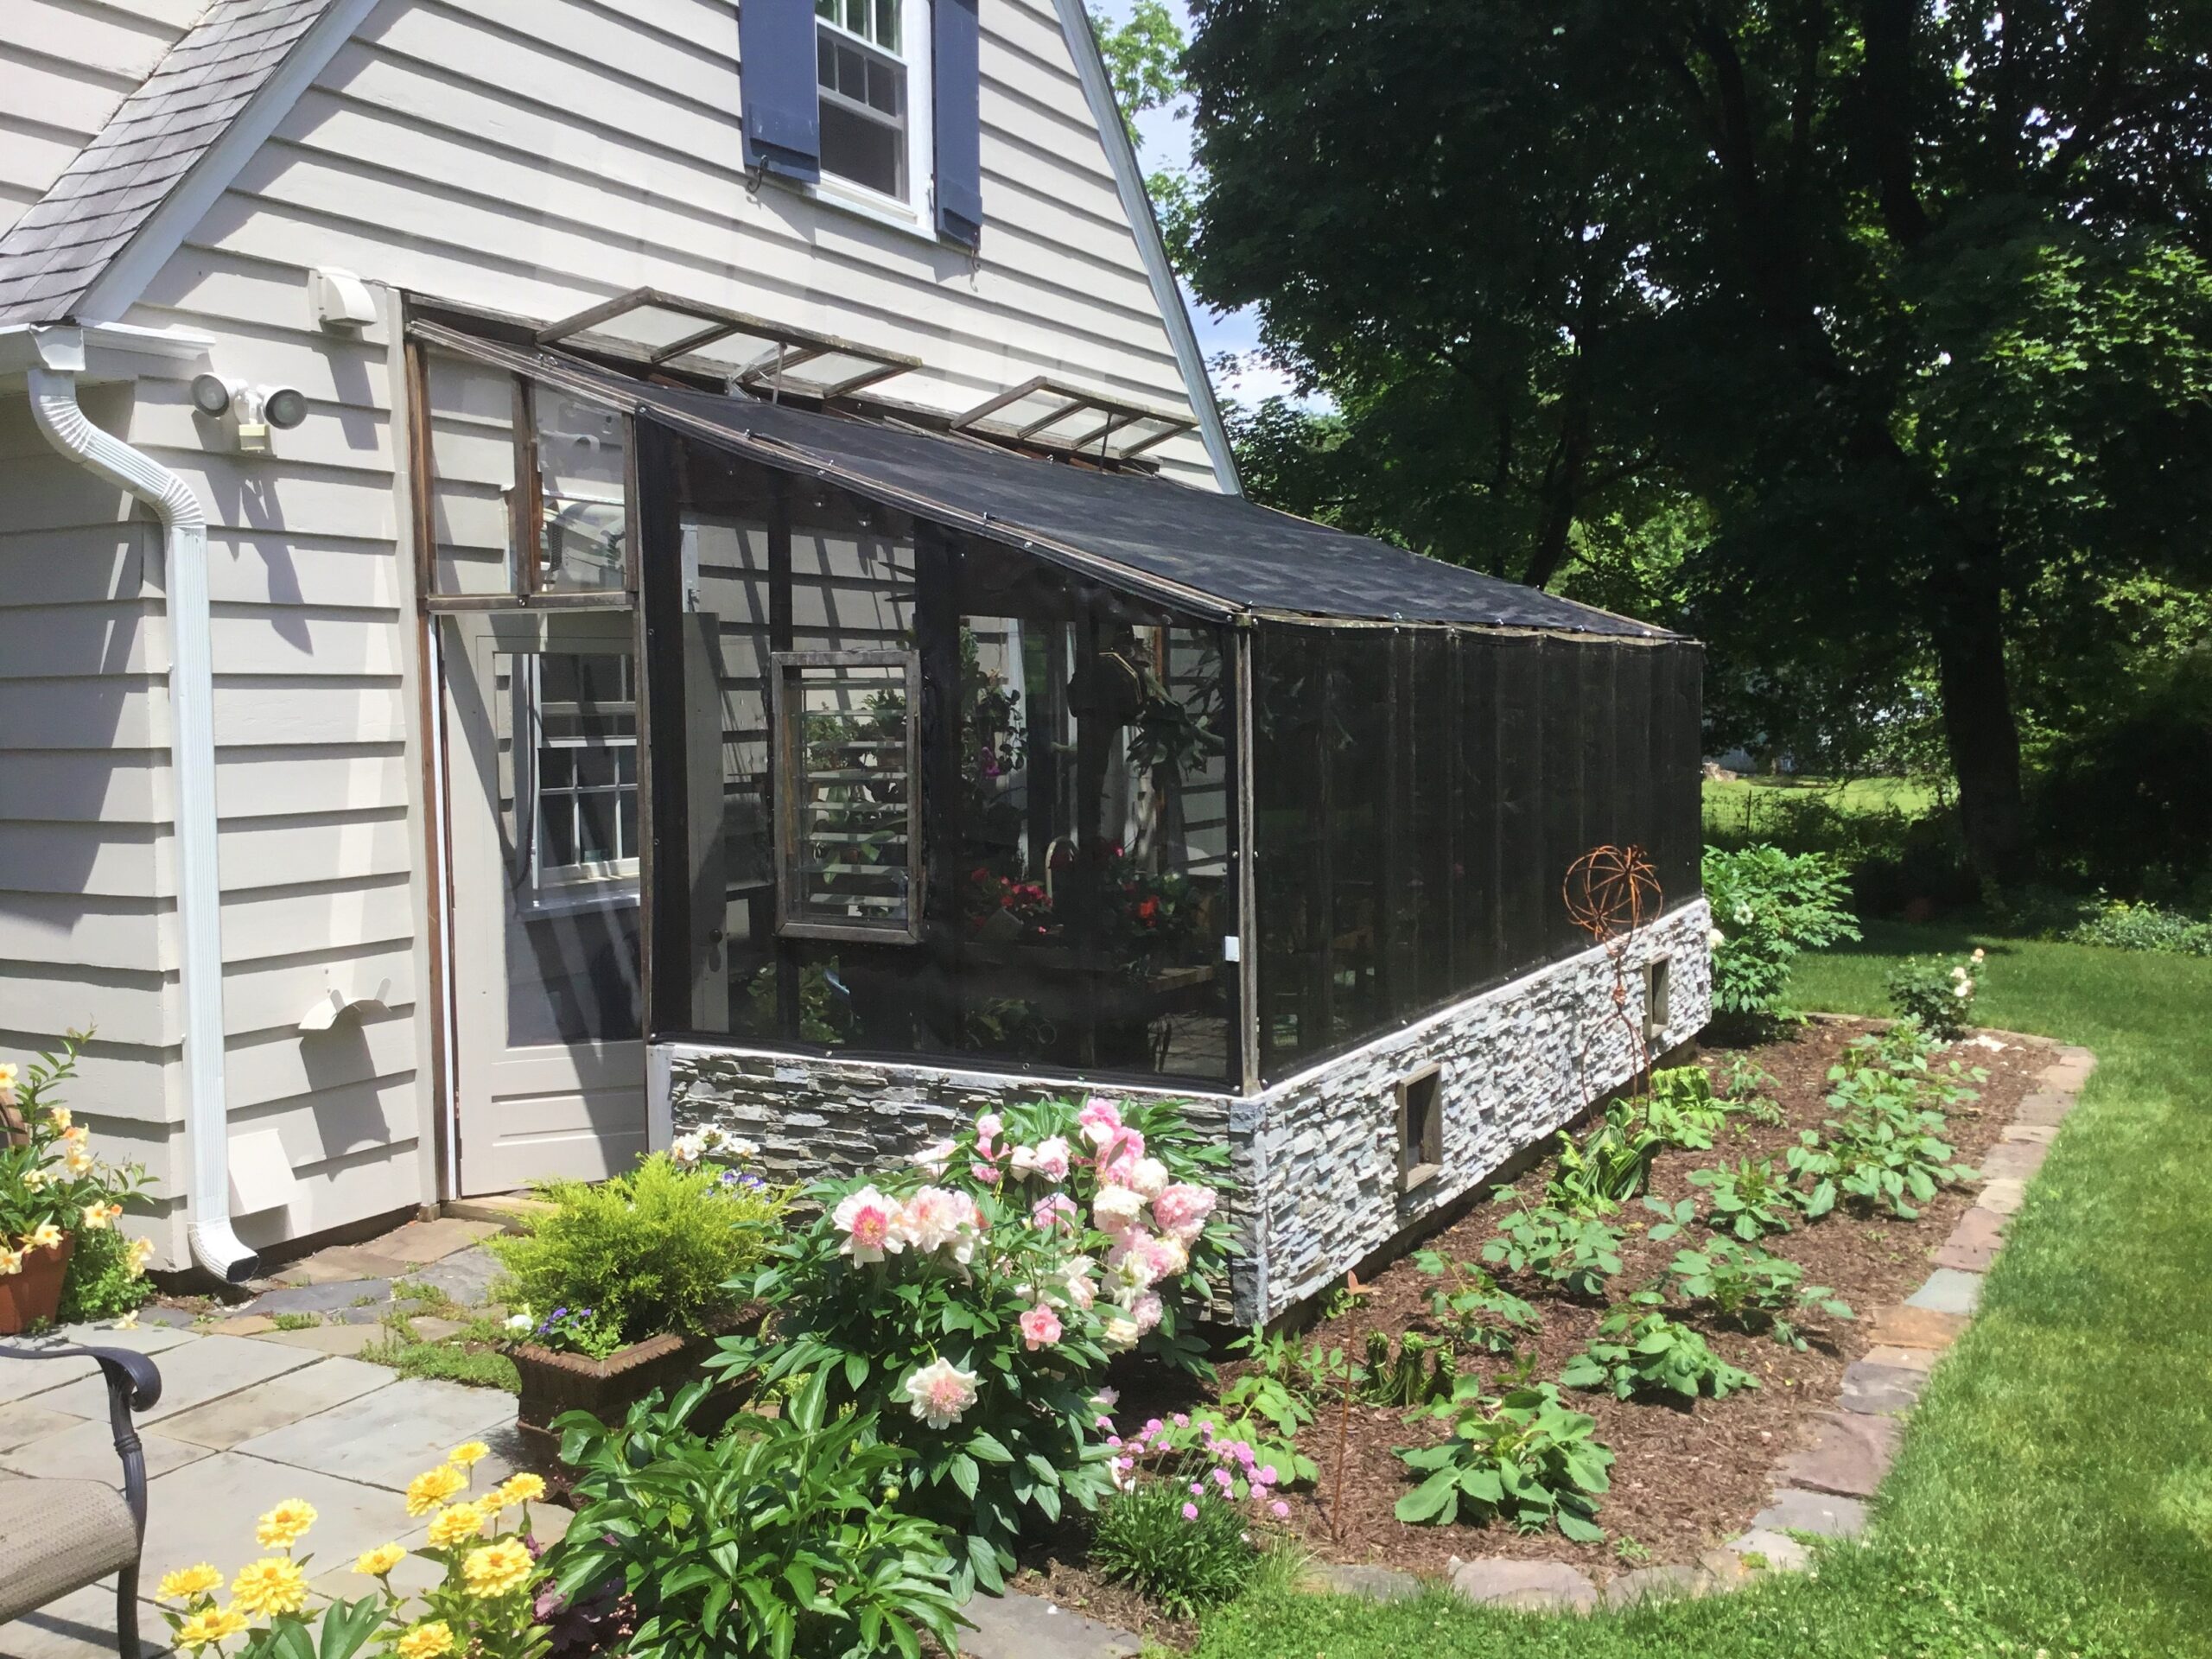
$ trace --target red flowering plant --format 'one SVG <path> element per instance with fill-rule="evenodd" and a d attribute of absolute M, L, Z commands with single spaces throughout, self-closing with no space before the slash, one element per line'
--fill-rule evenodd
<path fill-rule="evenodd" d="M 1101 890 L 1103 915 L 1109 935 L 1128 950 L 1131 971 L 1142 977 L 1164 962 L 1178 961 L 1203 926 L 1205 896 L 1181 873 L 1149 871 L 1116 843 L 1106 855 Z"/>
<path fill-rule="evenodd" d="M 966 931 L 972 937 L 987 938 L 994 942 L 1033 941 L 1052 937 L 1058 931 L 1051 895 L 1042 884 L 995 873 L 980 865 L 971 872 L 962 891 L 962 912 Z"/>

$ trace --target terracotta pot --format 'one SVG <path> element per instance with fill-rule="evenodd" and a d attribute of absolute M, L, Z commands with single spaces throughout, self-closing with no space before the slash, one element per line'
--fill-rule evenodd
<path fill-rule="evenodd" d="M 544 1441 L 557 1443 L 550 1425 L 565 1412 L 583 1409 L 609 1426 L 620 1421 L 632 1405 L 658 1389 L 668 1399 L 704 1374 L 703 1364 L 721 1337 L 755 1332 L 765 1317 L 765 1309 L 755 1305 L 717 1319 L 707 1332 L 689 1337 L 664 1333 L 620 1350 L 602 1361 L 529 1343 L 515 1343 L 507 1350 L 519 1374 L 518 1427 Z M 702 1405 L 689 1421 L 694 1430 L 711 1433 L 742 1403 L 742 1395 L 725 1389 Z"/>
<path fill-rule="evenodd" d="M 19 1274 L 0 1276 L 0 1336 L 21 1334 L 54 1319 L 60 1307 L 67 1267 L 73 1249 L 73 1235 L 65 1236 L 60 1244 L 26 1251 Z"/>

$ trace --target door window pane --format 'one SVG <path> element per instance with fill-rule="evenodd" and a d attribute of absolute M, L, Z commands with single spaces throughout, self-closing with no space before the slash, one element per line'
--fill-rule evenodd
<path fill-rule="evenodd" d="M 628 542 L 626 416 L 539 383 L 532 390 L 539 481 L 540 524 L 538 584 L 543 592 L 619 591 L 626 585 L 626 553 Z"/>
<path fill-rule="evenodd" d="M 912 652 L 788 652 L 777 658 L 778 794 L 785 816 L 782 893 L 784 931 L 832 937 L 855 932 L 912 938 L 917 921 L 914 892 L 918 807 L 912 710 L 918 679 L 918 660 Z"/>

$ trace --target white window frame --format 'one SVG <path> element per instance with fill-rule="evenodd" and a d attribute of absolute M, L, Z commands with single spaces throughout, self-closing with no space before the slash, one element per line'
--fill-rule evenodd
<path fill-rule="evenodd" d="M 904 228 L 921 230 L 935 239 L 933 197 L 935 127 L 931 53 L 933 0 L 901 0 L 901 49 L 898 55 L 906 70 L 906 129 L 907 192 L 902 199 L 822 169 L 808 192 L 822 200 Z M 841 38 L 857 41 L 879 54 L 884 48 L 817 15 L 814 18 L 817 34 L 826 27 Z"/>
<path fill-rule="evenodd" d="M 640 861 L 637 855 L 549 866 L 542 843 L 543 820 L 539 754 L 547 743 L 544 733 L 541 667 L 545 651 L 524 652 L 511 682 L 515 709 L 512 748 L 518 819 L 526 827 L 529 886 L 526 906 L 531 913 L 545 914 L 592 907 L 619 908 L 639 904 Z M 616 789 L 616 833 L 620 835 L 619 798 L 623 787 L 639 798 L 642 826 L 642 753 L 635 728 L 626 739 L 616 739 L 603 747 L 630 749 L 634 755 L 632 782 Z M 563 645 L 560 655 L 613 657 L 629 661 L 632 686 L 632 709 L 638 710 L 642 688 L 634 654 L 623 651 Z"/>

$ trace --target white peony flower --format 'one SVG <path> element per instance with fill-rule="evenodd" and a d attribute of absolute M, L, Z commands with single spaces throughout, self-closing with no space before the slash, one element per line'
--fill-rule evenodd
<path fill-rule="evenodd" d="M 676 1136 L 670 1147 L 669 1154 L 671 1161 L 679 1166 L 690 1166 L 698 1162 L 705 1149 L 704 1136 L 698 1132 Z"/>
<path fill-rule="evenodd" d="M 1129 1173 L 1128 1184 L 1147 1199 L 1155 1198 L 1170 1183 L 1172 1178 L 1165 1164 L 1154 1158 L 1147 1157 L 1136 1160 Z"/>
<path fill-rule="evenodd" d="M 942 1179 L 949 1167 L 955 1151 L 954 1142 L 944 1141 L 925 1147 L 911 1157 L 910 1165 L 925 1170 L 934 1179 Z"/>
<path fill-rule="evenodd" d="M 1726 942 L 1725 934 L 1717 927 L 1713 927 L 1708 931 L 1707 940 L 1709 949 L 1717 950 L 1722 947 Z"/>
<path fill-rule="evenodd" d="M 1093 1220 L 1100 1230 L 1110 1235 L 1122 1232 L 1136 1224 L 1147 1205 L 1144 1196 L 1129 1187 L 1109 1185 L 1100 1188 L 1093 1202 Z"/>
<path fill-rule="evenodd" d="M 960 1370 L 942 1357 L 911 1374 L 902 1387 L 909 1397 L 911 1414 L 934 1430 L 950 1427 L 976 1402 L 977 1374 Z"/>

